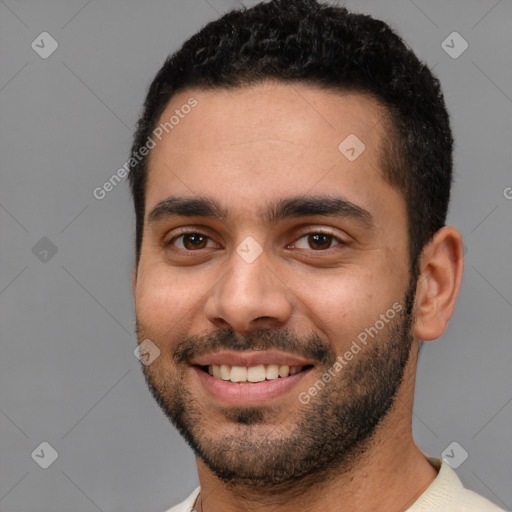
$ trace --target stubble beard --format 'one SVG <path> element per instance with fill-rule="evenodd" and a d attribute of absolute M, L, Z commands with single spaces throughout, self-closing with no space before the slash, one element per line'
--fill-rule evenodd
<path fill-rule="evenodd" d="M 148 388 L 162 410 L 189 444 L 195 453 L 216 476 L 228 485 L 277 492 L 299 486 L 306 481 L 311 484 L 352 469 L 367 450 L 379 427 L 394 405 L 411 351 L 414 296 L 415 287 L 410 286 L 406 294 L 402 311 L 366 346 L 306 404 L 299 403 L 298 397 L 286 424 L 273 422 L 279 412 L 274 406 L 226 407 L 220 411 L 230 427 L 222 435 L 212 436 L 204 406 L 192 394 L 179 372 L 169 381 L 170 372 L 164 373 L 149 366 L 142 366 Z M 311 347 L 311 353 L 322 354 L 322 364 L 313 368 L 319 379 L 334 365 L 337 355 L 327 342 L 323 347 Z M 143 340 L 148 331 L 138 322 L 138 338 Z M 288 345 L 273 341 L 275 349 L 299 342 L 287 338 Z M 273 332 L 274 339 L 279 339 L 280 333 Z M 311 344 L 318 343 L 318 339 L 312 337 Z M 182 345 L 187 346 L 187 338 Z"/>

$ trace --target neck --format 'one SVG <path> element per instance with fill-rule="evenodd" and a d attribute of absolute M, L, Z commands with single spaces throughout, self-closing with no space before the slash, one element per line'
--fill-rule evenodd
<path fill-rule="evenodd" d="M 347 471 L 334 470 L 319 482 L 316 478 L 314 485 L 309 485 L 306 480 L 277 492 L 238 486 L 220 481 L 198 457 L 197 462 L 201 491 L 195 509 L 201 512 L 238 512 L 242 510 L 250 512 L 290 512 L 298 510 L 305 512 L 346 512 L 356 510 L 363 512 L 369 511 L 398 512 L 407 510 L 435 479 L 437 472 L 414 443 L 411 426 L 416 357 L 411 357 L 408 367 L 394 407 L 386 417 L 355 463 Z"/>

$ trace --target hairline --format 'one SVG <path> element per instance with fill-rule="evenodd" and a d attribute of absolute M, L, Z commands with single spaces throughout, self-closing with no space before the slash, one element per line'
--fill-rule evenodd
<path fill-rule="evenodd" d="M 159 110 L 159 114 L 148 131 L 150 135 L 160 123 L 165 112 L 177 96 L 184 94 L 205 91 L 229 91 L 246 89 L 263 84 L 302 85 L 318 91 L 329 93 L 334 95 L 355 94 L 363 97 L 371 102 L 379 113 L 383 113 L 377 122 L 370 130 L 378 129 L 379 133 L 377 145 L 377 154 L 376 169 L 380 174 L 381 178 L 399 193 L 405 204 L 408 248 L 411 271 L 414 264 L 412 250 L 411 218 L 408 197 L 408 191 L 398 183 L 390 179 L 400 173 L 400 167 L 404 165 L 404 156 L 398 148 L 399 144 L 400 129 L 393 116 L 390 106 L 386 105 L 377 95 L 356 85 L 339 85 L 321 84 L 318 80 L 304 78 L 284 79 L 280 77 L 267 76 L 252 80 L 241 80 L 235 84 L 185 84 L 172 91 L 166 101 Z M 147 208 L 146 195 L 151 163 L 153 148 L 148 153 L 140 165 L 139 171 L 142 172 L 141 186 L 142 190 L 142 220 L 140 245 L 136 259 L 136 269 L 138 269 L 142 249 L 144 228 L 146 221 Z M 384 146 L 392 149 L 387 153 L 393 155 L 390 159 L 385 157 Z"/>

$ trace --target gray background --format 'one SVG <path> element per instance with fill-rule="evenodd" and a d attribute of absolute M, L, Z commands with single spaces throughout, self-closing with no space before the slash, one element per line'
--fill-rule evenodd
<path fill-rule="evenodd" d="M 198 483 L 192 454 L 148 393 L 134 351 L 136 345 L 130 279 L 133 260 L 134 215 L 126 181 L 120 184 L 101 201 L 92 194 L 127 160 L 134 126 L 149 83 L 167 55 L 203 25 L 239 3 L 227 0 L 115 1 L 84 0 L 38 1 L 5 0 L 0 2 L 0 161 L 1 165 L 0 212 L 1 231 L 0 298 L 1 347 L 0 370 L 0 509 L 5 512 L 163 511 L 186 496 Z M 425 345 L 420 359 L 413 431 L 421 449 L 437 457 L 455 440 L 470 454 L 457 471 L 464 483 L 508 510 L 512 507 L 512 381 L 511 374 L 512 282 L 510 269 L 512 233 L 512 177 L 512 128 L 511 1 L 495 0 L 372 0 L 346 2 L 355 11 L 367 12 L 390 23 L 441 78 L 456 137 L 456 176 L 449 222 L 461 230 L 467 247 L 465 276 L 456 312 L 443 339 Z M 48 59 L 42 59 L 30 46 L 42 31 L 48 31 L 60 46 Z M 457 30 L 470 46 L 457 60 L 446 54 L 440 43 Z M 47 469 L 42 469 L 30 455 L 45 440 L 58 452 L 58 459 Z"/>

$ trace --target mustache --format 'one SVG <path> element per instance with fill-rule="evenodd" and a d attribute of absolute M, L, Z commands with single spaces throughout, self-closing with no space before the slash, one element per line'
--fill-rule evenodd
<path fill-rule="evenodd" d="M 173 361 L 178 364 L 185 362 L 193 357 L 223 350 L 228 350 L 244 352 L 249 351 L 279 350 L 291 353 L 320 364 L 325 364 L 336 361 L 336 354 L 330 344 L 314 333 L 299 338 L 292 330 L 276 330 L 269 328 L 264 328 L 253 330 L 243 336 L 229 328 L 202 335 L 181 337 L 176 344 L 173 353 Z"/>

